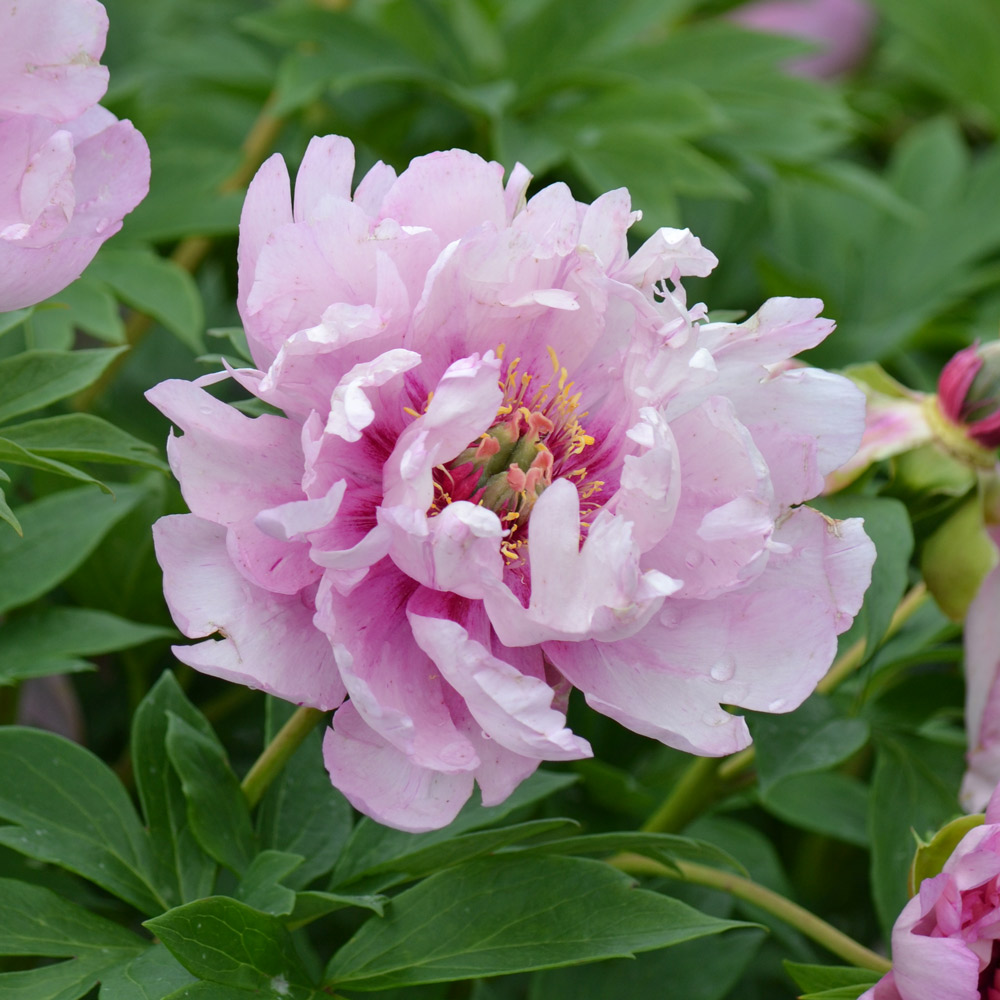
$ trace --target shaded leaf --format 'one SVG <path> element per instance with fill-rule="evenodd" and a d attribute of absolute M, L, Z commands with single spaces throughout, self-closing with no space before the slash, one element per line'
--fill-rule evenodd
<path fill-rule="evenodd" d="M 25 604 L 42 595 L 71 574 L 97 546 L 107 531 L 127 514 L 140 500 L 145 492 L 142 487 L 116 485 L 114 497 L 105 496 L 87 487 L 62 491 L 19 507 L 16 512 L 24 532 L 23 539 L 7 533 L 0 534 L 0 613 Z"/>
<path fill-rule="evenodd" d="M 60 736 L 40 730 L 11 726 L 0 729 L 0 757 L 6 765 L 0 769 L 0 816 L 12 825 L 0 827 L 0 843 L 32 858 L 57 864 L 81 875 L 146 913 L 158 912 L 166 905 L 154 887 L 148 838 L 121 783 L 111 770 L 88 750 Z"/>
<path fill-rule="evenodd" d="M 512 857 L 500 855 L 437 873 L 394 898 L 385 919 L 371 919 L 332 958 L 325 976 L 338 987 L 367 991 L 391 987 L 511 973 L 630 955 L 741 926 L 732 922 L 709 917 L 669 897 L 635 888 L 630 878 L 600 862 L 568 857 Z"/>
<path fill-rule="evenodd" d="M 180 718 L 206 736 L 211 734 L 211 726 L 183 693 L 172 672 L 166 670 L 139 705 L 133 718 L 131 734 L 131 753 L 137 788 L 149 831 L 157 882 L 169 906 L 201 898 L 212 891 L 217 865 L 199 844 L 190 827 L 187 805 L 179 778 L 168 762 L 166 747 L 168 723 L 171 716 Z"/>
<path fill-rule="evenodd" d="M 231 898 L 216 896 L 183 905 L 145 922 L 145 926 L 156 935 L 186 969 L 201 979 L 238 989 L 262 990 L 287 996 L 293 1000 L 303 994 L 310 995 L 309 979 L 287 931 L 279 918 L 258 911 Z"/>
<path fill-rule="evenodd" d="M 48 405 L 80 391 L 99 377 L 124 348 L 108 348 L 67 352 L 63 351 L 29 350 L 0 361 L 0 422 Z"/>
<path fill-rule="evenodd" d="M 188 824 L 197 841 L 210 856 L 237 873 L 243 873 L 250 864 L 255 854 L 255 844 L 248 806 L 237 779 L 229 766 L 225 752 L 214 733 L 202 731 L 169 710 L 166 742 L 167 754 L 180 779 L 187 806 Z"/>

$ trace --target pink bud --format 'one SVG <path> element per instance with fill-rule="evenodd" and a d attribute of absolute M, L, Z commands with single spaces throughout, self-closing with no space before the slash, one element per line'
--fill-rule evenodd
<path fill-rule="evenodd" d="M 967 436 L 983 447 L 989 449 L 1000 447 L 1000 340 L 981 347 L 978 343 L 956 353 L 943 369 L 938 382 L 938 402 L 941 412 L 953 422 L 962 426 Z"/>

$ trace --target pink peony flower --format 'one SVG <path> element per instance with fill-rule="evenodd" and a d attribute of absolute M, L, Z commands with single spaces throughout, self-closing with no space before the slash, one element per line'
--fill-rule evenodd
<path fill-rule="evenodd" d="M 120 229 L 123 217 L 148 193 L 150 156 L 144 140 L 129 121 L 120 121 L 96 104 L 107 87 L 107 70 L 97 64 L 103 50 L 108 21 L 102 5 L 92 0 L 0 0 L 0 151 L 0 312 L 28 306 L 56 293 L 80 275 L 104 241 Z"/>
<path fill-rule="evenodd" d="M 917 894 L 906 904 L 892 930 L 893 968 L 858 1000 L 1000 1000 L 1000 810 L 1000 790 L 996 790 L 986 810 L 985 825 L 974 827 L 962 839 L 938 875 L 922 880 Z"/>
<path fill-rule="evenodd" d="M 820 44 L 820 51 L 791 61 L 787 68 L 790 72 L 803 76 L 823 78 L 835 77 L 851 70 L 863 57 L 869 46 L 874 28 L 875 14 L 868 0 L 757 0 L 738 7 L 730 14 L 731 18 L 746 27 L 762 32 L 799 38 Z"/>
<path fill-rule="evenodd" d="M 973 813 L 983 808 L 1000 779 L 1000 617 L 996 614 L 1000 601 L 1000 567 L 996 567 L 985 578 L 967 613 L 964 634 L 966 690 L 966 725 L 968 737 L 967 770 L 962 783 L 960 798 L 964 808 Z M 995 545 L 1000 549 L 1000 525 L 991 525 L 989 533 Z"/>
<path fill-rule="evenodd" d="M 524 201 L 529 173 L 517 165 L 504 187 L 501 167 L 458 149 L 417 158 L 401 175 L 379 162 L 351 192 L 354 152 L 346 138 L 314 138 L 299 169 L 293 202 L 282 158 L 267 160 L 249 189 L 241 223 L 239 305 L 256 366 L 230 375 L 284 415 L 247 416 L 211 396 L 200 383 L 167 380 L 147 395 L 184 433 L 168 442 L 169 457 L 192 513 L 162 518 L 153 529 L 168 603 L 183 634 L 209 640 L 174 651 L 192 667 L 335 713 L 324 742 L 330 777 L 355 806 L 386 824 L 417 832 L 447 824 L 479 783 L 484 804 L 501 802 L 542 761 L 589 756 L 590 746 L 566 727 L 565 706 L 571 684 L 598 710 L 639 732 L 695 754 L 726 755 L 750 743 L 746 722 L 722 704 L 780 713 L 800 704 L 827 669 L 869 582 L 874 551 L 858 520 L 835 523 L 800 503 L 821 491 L 824 475 L 852 455 L 864 426 L 863 397 L 845 378 L 806 368 L 772 374 L 767 367 L 821 341 L 832 329 L 816 300 L 773 299 L 744 324 L 708 323 L 703 306 L 688 307 L 680 277 L 707 274 L 717 261 L 688 231 L 661 229 L 630 258 L 625 234 L 636 218 L 624 189 L 582 205 L 559 183 Z"/>

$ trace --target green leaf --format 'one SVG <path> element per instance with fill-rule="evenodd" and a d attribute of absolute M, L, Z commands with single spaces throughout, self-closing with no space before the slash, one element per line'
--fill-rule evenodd
<path fill-rule="evenodd" d="M 291 914 L 296 904 L 296 893 L 282 883 L 287 876 L 302 864 L 305 859 L 301 856 L 273 850 L 263 850 L 252 861 L 235 893 L 235 897 L 255 909 L 278 916 Z"/>
<path fill-rule="evenodd" d="M 787 776 L 823 770 L 841 763 L 862 747 L 868 740 L 869 726 L 865 720 L 840 715 L 829 698 L 815 693 L 795 711 L 779 715 L 749 712 L 748 718 L 756 749 L 758 776 L 762 792 Z"/>
<path fill-rule="evenodd" d="M 353 810 L 340 792 L 333 787 L 323 764 L 321 731 L 313 729 L 269 788 L 258 808 L 257 829 L 261 847 L 301 856 L 305 862 L 287 877 L 286 884 L 293 889 L 301 889 L 331 869 L 336 862 L 350 833 L 353 821 Z M 270 740 L 295 709 L 292 705 L 270 697 L 267 704 L 266 740 Z"/>
<path fill-rule="evenodd" d="M 467 803 L 453 822 L 443 829 L 421 834 L 410 834 L 385 827 L 366 817 L 357 824 L 337 863 L 330 882 L 331 889 L 346 885 L 374 870 L 386 871 L 386 863 L 397 861 L 398 867 L 394 870 L 405 870 L 406 860 L 410 855 L 427 847 L 448 841 L 465 832 L 496 824 L 512 812 L 546 798 L 576 781 L 575 776 L 538 770 L 519 786 L 505 801 L 497 806 L 485 808 L 474 798 Z"/>
<path fill-rule="evenodd" d="M 867 786 L 857 779 L 835 772 L 821 772 L 810 774 L 797 774 L 786 777 L 761 791 L 761 803 L 773 814 L 795 826 L 842 840 L 863 848 L 869 845 L 867 822 L 869 811 L 869 792 Z"/>
<path fill-rule="evenodd" d="M 61 351 L 30 350 L 0 361 L 0 422 L 48 405 L 80 391 L 97 379 L 124 348 L 107 348 L 67 352 Z"/>
<path fill-rule="evenodd" d="M 930 591 L 944 612 L 955 621 L 962 621 L 983 580 L 998 562 L 997 550 L 985 526 L 981 499 L 974 495 L 946 520 L 924 544 L 921 560 L 921 571 Z"/>
<path fill-rule="evenodd" d="M 159 322 L 195 352 L 203 353 L 204 310 L 199 290 L 191 275 L 176 263 L 151 251 L 133 247 L 120 250 L 103 248 L 88 270 L 88 276 L 106 282 L 129 305 Z"/>
<path fill-rule="evenodd" d="M 186 969 L 201 979 L 238 989 L 261 990 L 292 998 L 311 993 L 309 979 L 287 930 L 277 917 L 256 910 L 231 898 L 217 896 L 186 904 L 145 922 L 144 926 L 156 935 Z"/>
<path fill-rule="evenodd" d="M 802 991 L 809 992 L 818 992 L 848 986 L 862 985 L 866 988 L 879 979 L 879 974 L 867 969 L 845 966 L 827 966 L 798 963 L 786 960 L 783 964 L 786 970 Z"/>
<path fill-rule="evenodd" d="M 7 1000 L 76 1000 L 81 997 L 93 995 L 91 991 L 97 982 L 103 979 L 107 965 L 96 956 L 92 954 L 84 958 L 72 958 L 65 961 L 22 971 L 0 973 L 0 994 Z"/>
<path fill-rule="evenodd" d="M 872 891 L 878 916 L 887 940 L 893 924 L 908 899 L 907 887 L 909 870 L 916 846 L 913 833 L 926 840 L 945 823 L 960 814 L 956 793 L 964 766 L 962 748 L 943 745 L 921 737 L 902 734 L 880 736 L 872 785 L 872 801 L 876 807 L 870 810 L 869 820 L 872 861 L 871 869 Z"/>
<path fill-rule="evenodd" d="M 33 314 L 34 306 L 29 308 L 0 313 L 0 336 L 17 329 Z"/>
<path fill-rule="evenodd" d="M 911 75 L 957 103 L 958 107 L 977 122 L 995 132 L 1000 123 L 1000 26 L 992 0 L 956 0 L 948 5 L 908 2 L 904 0 L 880 0 L 879 9 L 895 31 L 893 37 L 896 47 L 894 65 L 903 73 Z"/>
<path fill-rule="evenodd" d="M 167 754 L 180 779 L 187 806 L 188 823 L 197 841 L 209 855 L 238 874 L 244 873 L 257 851 L 248 806 L 237 779 L 229 766 L 224 749 L 214 734 L 205 733 L 169 710 L 166 742 Z"/>
<path fill-rule="evenodd" d="M 878 981 L 877 978 L 867 983 L 863 983 L 838 987 L 830 990 L 825 990 L 815 993 L 803 994 L 799 1000 L 855 1000 L 868 990 L 873 983 Z"/>
<path fill-rule="evenodd" d="M 308 890 L 296 894 L 295 906 L 288 922 L 290 928 L 301 926 L 330 913 L 350 907 L 357 907 L 370 910 L 382 917 L 389 897 L 376 894 L 348 895 Z"/>
<path fill-rule="evenodd" d="M 38 310 L 32 320 L 37 337 L 40 324 L 65 325 L 68 343 L 72 344 L 77 328 L 107 343 L 116 344 L 125 344 L 125 328 L 119 305 L 107 286 L 86 274 L 46 301 L 45 305 L 58 307 Z"/>
<path fill-rule="evenodd" d="M 533 977 L 528 1000 L 606 1000 L 613 997 L 676 997 L 685 1000 L 724 1000 L 737 983 L 765 937 L 765 932 L 758 928 L 746 927 L 725 932 L 722 937 L 688 941 L 669 948 L 639 954 L 631 959 L 619 959 L 540 972 Z"/>
<path fill-rule="evenodd" d="M 19 536 L 23 537 L 23 530 L 18 519 L 6 501 L 5 495 L 2 489 L 0 489 L 0 520 L 4 521 L 8 524 L 16 531 Z"/>
<path fill-rule="evenodd" d="M 62 737 L 39 730 L 11 726 L 0 729 L 0 757 L 5 766 L 0 769 L 0 816 L 12 825 L 0 827 L 0 843 L 35 859 L 57 864 L 79 874 L 146 913 L 159 912 L 166 905 L 154 887 L 148 838 L 120 781 L 106 765 L 86 749 Z"/>
<path fill-rule="evenodd" d="M 365 876 L 367 886 L 373 878 L 381 890 L 398 882 L 418 878 L 496 851 L 524 840 L 577 826 L 573 820 L 559 818 L 533 821 L 460 835 L 440 843 L 428 845 L 367 869 Z"/>
<path fill-rule="evenodd" d="M 200 898 L 210 893 L 215 879 L 216 864 L 197 842 L 189 822 L 187 805 L 179 779 L 172 767 L 167 765 L 166 745 L 169 716 L 182 719 L 207 737 L 212 733 L 211 726 L 184 694 L 170 670 L 164 672 L 137 708 L 133 720 L 131 735 L 131 753 L 137 788 L 150 835 L 156 880 L 169 906 Z"/>
<path fill-rule="evenodd" d="M 98 493 L 87 487 L 61 491 L 20 507 L 16 511 L 24 533 L 23 539 L 0 533 L 0 613 L 30 602 L 48 591 L 75 571 L 97 546 L 106 533 L 140 501 L 146 491 L 140 486 L 116 485 L 114 498 Z"/>
<path fill-rule="evenodd" d="M 24 971 L 0 973 L 0 995 L 11 1000 L 75 1000 L 85 994 L 112 969 L 143 951 L 147 944 L 119 925 L 89 912 L 42 887 L 11 879 L 0 879 L 0 955 L 67 958 L 71 960 Z"/>
<path fill-rule="evenodd" d="M 89 414 L 75 413 L 34 420 L 3 428 L 4 438 L 44 457 L 70 462 L 90 461 L 103 463 L 136 465 L 167 471 L 168 467 L 157 449 L 101 418 Z"/>
<path fill-rule="evenodd" d="M 43 887 L 11 879 L 0 879 L 0 955 L 55 957 L 69 957 L 97 953 L 115 953 L 115 961 L 142 952 L 147 944 L 120 925 L 90 912 Z"/>
<path fill-rule="evenodd" d="M 709 842 L 690 837 L 663 833 L 625 832 L 621 833 L 601 833 L 551 840 L 525 848 L 533 853 L 579 855 L 609 855 L 616 852 L 629 851 L 669 864 L 676 860 L 686 860 L 719 867 L 731 868 L 743 874 L 746 870 L 731 854 Z"/>
<path fill-rule="evenodd" d="M 394 898 L 386 918 L 369 920 L 332 958 L 325 976 L 335 986 L 364 991 L 533 970 L 615 957 L 624 957 L 722 931 L 740 925 L 701 914 L 674 899 L 634 887 L 632 880 L 601 862 L 567 857 L 512 857 L 501 855 L 437 873 Z"/>
<path fill-rule="evenodd" d="M 71 466 L 35 453 L 17 444 L 6 437 L 0 436 L 0 459 L 8 463 L 33 468 L 69 478 L 97 485 L 102 492 L 109 494 L 113 491 L 108 486 L 91 475 Z"/>
<path fill-rule="evenodd" d="M 102 611 L 69 607 L 52 607 L 30 615 L 8 619 L 0 633 L 0 685 L 29 677 L 87 669 L 90 665 L 77 658 L 126 649 L 155 639 L 175 636 L 173 629 L 136 623 Z"/>
<path fill-rule="evenodd" d="M 156 944 L 128 963 L 117 966 L 101 979 L 100 1000 L 161 1000 L 178 990 L 195 982 L 192 976 L 180 965 L 163 944 Z"/>

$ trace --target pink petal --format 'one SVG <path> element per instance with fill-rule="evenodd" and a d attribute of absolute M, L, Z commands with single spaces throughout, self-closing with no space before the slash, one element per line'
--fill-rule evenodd
<path fill-rule="evenodd" d="M 153 527 L 156 554 L 164 574 L 164 593 L 174 621 L 184 634 L 194 639 L 220 632 L 224 638 L 172 649 L 181 661 L 207 674 L 263 690 L 292 702 L 327 710 L 341 704 L 345 694 L 327 638 L 312 626 L 313 610 L 298 597 L 273 594 L 252 585 L 235 569 L 226 550 L 226 529 L 191 515 L 172 515 L 160 519 Z"/>
<path fill-rule="evenodd" d="M 434 662 L 444 677 L 463 699 L 469 711 L 486 735 L 514 753 L 543 760 L 571 760 L 592 755 L 589 745 L 566 728 L 565 714 L 553 708 L 556 693 L 541 677 L 543 672 L 539 650 L 531 650 L 537 665 L 532 673 L 527 673 L 493 654 L 456 622 L 447 620 L 447 599 L 419 590 L 409 603 L 407 613 L 417 644 Z M 507 656 L 523 660 L 526 654 L 511 650 Z"/>
<path fill-rule="evenodd" d="M 15 114 L 39 115 L 56 122 L 63 122 L 75 117 L 99 101 L 107 89 L 108 69 L 99 65 L 108 27 L 107 15 L 102 5 L 94 0 L 18 0 L 3 11 L 4 24 L 0 36 L 0 117 Z"/>
<path fill-rule="evenodd" d="M 316 137 L 311 138 L 296 176 L 293 215 L 296 222 L 313 222 L 323 217 L 325 204 L 330 200 L 350 200 L 354 168 L 354 147 L 350 140 L 339 136 Z"/>
<path fill-rule="evenodd" d="M 575 487 L 566 479 L 557 480 L 543 492 L 533 508 L 528 548 L 531 571 L 531 594 L 528 609 L 504 586 L 493 586 L 483 603 L 500 640 L 513 648 L 553 639 L 599 636 L 606 641 L 632 634 L 643 627 L 666 595 L 677 590 L 678 583 L 658 571 L 640 572 L 638 550 L 631 536 L 631 524 L 623 518 L 602 511 L 595 520 L 581 549 L 579 496 Z"/>
<path fill-rule="evenodd" d="M 967 613 L 964 636 L 966 691 L 965 715 L 968 738 L 968 769 L 963 779 L 961 801 L 968 812 L 975 812 L 983 810 L 1000 781 L 1000 616 L 996 613 L 1000 604 L 1000 566 L 985 578 Z M 1000 528 L 994 527 L 989 530 L 995 544 L 1000 545 Z"/>
<path fill-rule="evenodd" d="M 458 149 L 415 158 L 382 199 L 380 218 L 391 218 L 405 226 L 418 226 L 431 228 L 445 244 L 462 237 L 485 223 L 493 223 L 498 229 L 506 224 L 507 215 L 502 184 L 503 169 L 499 164 L 486 162 L 476 155 Z"/>
<path fill-rule="evenodd" d="M 317 600 L 325 621 L 332 623 L 331 638 L 335 646 L 338 666 L 355 709 L 372 729 L 421 767 L 449 773 L 472 772 L 479 763 L 471 743 L 456 729 L 449 712 L 439 671 L 417 645 L 403 610 L 415 586 L 386 559 L 375 567 L 346 599 L 323 582 Z"/>
<path fill-rule="evenodd" d="M 474 780 L 470 772 L 446 773 L 421 767 L 367 726 L 352 703 L 348 702 L 335 713 L 332 728 L 327 731 L 323 747 L 325 763 L 333 783 L 355 807 L 383 824 L 414 833 L 437 829 L 451 822 L 472 793 Z"/>
<path fill-rule="evenodd" d="M 192 513 L 221 524 L 229 524 L 249 520 L 262 510 L 302 497 L 300 485 L 303 463 L 298 426 L 285 418 L 269 415 L 250 418 L 190 383 L 179 380 L 168 380 L 147 391 L 146 398 L 186 433 L 181 437 L 172 437 L 168 443 L 168 456 Z"/>

